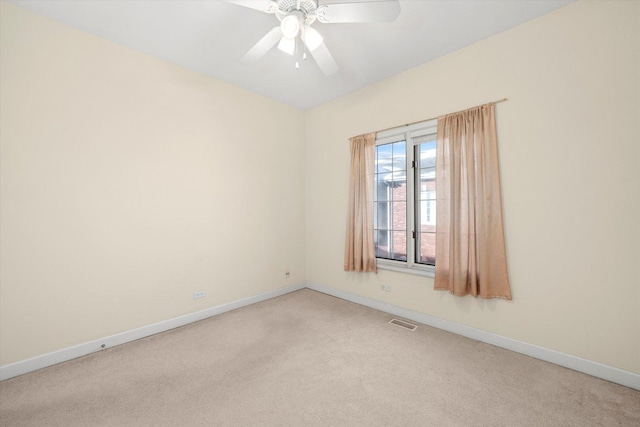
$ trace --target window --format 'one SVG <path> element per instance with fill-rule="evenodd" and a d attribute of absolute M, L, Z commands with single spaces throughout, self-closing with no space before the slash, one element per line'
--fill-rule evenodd
<path fill-rule="evenodd" d="M 378 268 L 415 272 L 419 274 L 432 275 L 435 261 L 436 192 L 435 179 L 436 120 L 416 124 L 379 132 L 376 140 L 374 189 L 374 238 Z"/>

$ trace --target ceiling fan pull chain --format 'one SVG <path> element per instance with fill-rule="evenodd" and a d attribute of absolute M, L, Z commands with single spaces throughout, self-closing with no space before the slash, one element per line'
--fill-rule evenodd
<path fill-rule="evenodd" d="M 295 65 L 296 70 L 298 70 L 300 68 L 299 63 L 299 59 L 298 59 L 300 55 L 299 56 L 300 46 L 299 39 L 301 39 L 297 36 L 296 35 L 295 42 L 295 52 L 294 57 L 296 58 Z"/>

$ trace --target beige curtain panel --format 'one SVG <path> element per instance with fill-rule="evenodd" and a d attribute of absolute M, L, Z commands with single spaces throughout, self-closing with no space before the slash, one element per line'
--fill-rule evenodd
<path fill-rule="evenodd" d="M 457 296 L 471 295 L 475 297 L 512 299 L 507 271 L 504 237 L 494 103 L 481 106 L 438 118 L 436 160 L 436 247 L 435 290 L 446 290 Z"/>
<path fill-rule="evenodd" d="M 344 271 L 371 272 L 377 272 L 373 234 L 373 187 L 376 132 L 350 138 L 350 145 L 351 159 L 348 214 L 346 232 L 344 267 Z"/>

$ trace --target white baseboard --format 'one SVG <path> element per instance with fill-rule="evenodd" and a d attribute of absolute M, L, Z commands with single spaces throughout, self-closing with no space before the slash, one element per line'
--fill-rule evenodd
<path fill-rule="evenodd" d="M 388 313 L 483 342 L 552 363 L 632 388 L 640 390 L 640 374 L 624 370 L 586 359 L 484 331 L 390 304 L 315 283 L 307 282 L 306 287 L 310 289 Z"/>
<path fill-rule="evenodd" d="M 635 373 L 535 345 L 509 338 L 386 303 L 315 283 L 306 282 L 228 303 L 178 317 L 63 349 L 0 367 L 0 381 L 50 366 L 112 347 L 182 326 L 236 309 L 302 289 L 306 287 L 313 290 L 434 327 L 546 361 L 632 388 L 640 390 L 640 375 Z"/>
<path fill-rule="evenodd" d="M 239 308 L 253 304 L 305 288 L 305 284 L 301 283 L 296 285 L 290 286 L 214 307 L 181 316 L 95 340 L 56 351 L 0 367 L 0 381 L 50 366 L 112 347 L 182 326 Z"/>

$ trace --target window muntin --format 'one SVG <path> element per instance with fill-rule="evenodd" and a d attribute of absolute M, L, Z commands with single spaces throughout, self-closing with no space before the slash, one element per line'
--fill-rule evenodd
<path fill-rule="evenodd" d="M 379 268 L 418 270 L 428 274 L 433 272 L 435 261 L 435 226 L 436 222 L 435 207 L 435 174 L 436 120 L 430 121 L 378 133 L 375 152 L 374 205 L 374 240 L 376 248 L 376 256 Z"/>

